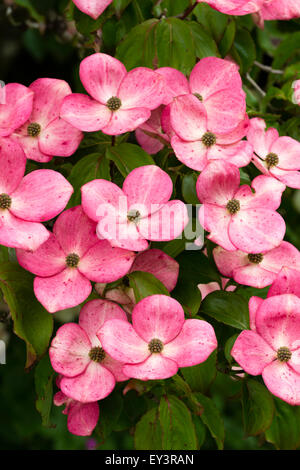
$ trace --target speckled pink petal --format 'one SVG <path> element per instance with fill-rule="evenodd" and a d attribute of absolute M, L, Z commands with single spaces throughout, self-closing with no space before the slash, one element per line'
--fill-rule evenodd
<path fill-rule="evenodd" d="M 30 221 L 39 222 L 49 220 L 57 216 L 66 206 L 73 192 L 73 188 L 69 182 L 58 172 L 51 170 L 41 169 L 43 170 L 36 170 L 26 175 L 16 190 L 11 194 L 12 202 L 10 211 L 16 216 L 22 219 Z"/>
<path fill-rule="evenodd" d="M 201 140 L 191 141 L 185 141 L 176 135 L 172 137 L 171 142 L 172 147 L 177 158 L 188 167 L 197 171 L 200 171 L 204 170 L 208 162 L 207 155 L 208 157 L 208 152 L 207 147 L 204 146 Z M 214 148 L 217 146 L 213 146 Z"/>
<path fill-rule="evenodd" d="M 99 212 L 99 208 L 107 213 L 106 217 L 110 215 L 119 221 L 120 213 L 121 203 L 126 197 L 123 192 L 115 183 L 102 179 L 97 179 L 83 185 L 81 189 L 82 197 L 82 207 L 89 218 L 97 222 L 101 217 Z M 125 222 L 125 216 L 120 219 Z M 103 212 L 102 216 L 104 216 Z"/>
<path fill-rule="evenodd" d="M 263 20 L 272 20 L 276 19 L 281 20 L 288 20 L 294 18 L 300 18 L 300 6 L 298 2 L 294 0 L 285 0 L 285 2 L 278 0 L 274 0 L 270 3 L 265 1 L 262 6 L 261 13 Z"/>
<path fill-rule="evenodd" d="M 160 74 L 164 77 L 165 81 L 165 93 L 164 97 L 163 104 L 167 105 L 172 102 L 173 98 L 181 95 L 185 95 L 190 93 L 190 89 L 188 81 L 184 74 L 176 69 L 168 67 L 157 68 L 156 72 Z"/>
<path fill-rule="evenodd" d="M 216 282 L 210 282 L 212 283 L 202 284 L 198 284 L 198 286 L 197 286 L 199 289 L 201 294 L 201 298 L 202 300 L 208 295 L 213 292 L 217 290 L 220 290 L 220 285 Z"/>
<path fill-rule="evenodd" d="M 272 284 L 276 277 L 276 273 L 268 271 L 264 267 L 259 264 L 253 263 L 249 263 L 248 265 L 239 267 L 233 271 L 233 278 L 237 283 L 254 287 L 259 288 L 263 288 Z"/>
<path fill-rule="evenodd" d="M 249 253 L 259 253 L 273 249 L 280 244 L 284 236 L 286 228 L 284 220 L 281 215 L 274 211 L 262 208 L 241 210 L 232 217 L 229 226 L 229 237 L 231 241 L 236 248 Z"/>
<path fill-rule="evenodd" d="M 120 362 L 114 359 L 108 355 L 107 354 L 104 360 L 103 359 L 102 365 L 112 373 L 115 378 L 116 382 L 120 382 L 128 380 L 128 376 L 124 374 L 123 370 L 124 364 L 123 362 Z"/>
<path fill-rule="evenodd" d="M 11 139 L 5 138 L 1 138 L 0 141 L 0 194 L 4 193 L 11 194 L 18 187 L 21 182 L 25 172 L 26 162 L 26 157 L 20 145 L 16 142 Z"/>
<path fill-rule="evenodd" d="M 116 360 L 124 363 L 128 363 L 132 364 L 141 362 L 151 355 L 148 349 L 148 345 L 136 332 L 133 327 L 128 321 L 116 320 L 107 320 L 97 334 L 97 335 L 105 351 Z"/>
<path fill-rule="evenodd" d="M 217 347 L 217 341 L 213 327 L 209 323 L 202 320 L 194 319 L 189 319 L 184 322 L 182 330 L 176 338 L 164 346 L 162 353 L 163 356 L 173 360 L 178 364 L 178 367 L 189 367 L 204 362 Z"/>
<path fill-rule="evenodd" d="M 245 115 L 246 109 L 245 92 L 240 88 L 236 89 L 232 88 L 232 89 L 221 90 L 215 93 L 214 93 L 204 100 L 204 105 L 207 112 L 207 124 L 210 131 L 214 133 L 225 133 L 233 131 L 243 119 Z"/>
<path fill-rule="evenodd" d="M 116 236 L 120 238 L 111 238 L 112 232 L 111 234 L 109 223 L 103 227 L 101 220 L 97 226 L 97 234 L 99 238 L 108 238 L 109 242 L 112 247 L 121 248 L 124 250 L 137 251 L 137 252 L 146 250 L 149 245 L 148 241 L 139 233 L 137 226 L 134 222 L 130 223 L 116 225 Z"/>
<path fill-rule="evenodd" d="M 272 168 L 269 173 L 270 175 L 275 177 L 276 178 L 284 184 L 289 187 L 297 189 L 300 189 L 300 172 L 298 171 L 287 170 L 283 170 L 277 167 L 276 168 Z"/>
<path fill-rule="evenodd" d="M 256 314 L 256 325 L 257 331 L 276 352 L 280 347 L 287 347 L 292 350 L 297 349 L 300 345 L 300 300 L 297 296 L 290 294 L 282 294 L 284 295 L 270 297 L 263 302 Z"/>
<path fill-rule="evenodd" d="M 69 268 L 51 277 L 46 278 L 36 277 L 34 281 L 34 291 L 37 298 L 42 305 L 51 313 L 73 307 L 78 305 L 84 301 L 90 295 L 92 288 L 90 281 L 85 277 L 75 268 Z"/>
<path fill-rule="evenodd" d="M 159 167 L 155 165 L 145 165 L 147 166 L 136 167 L 125 179 L 123 186 L 123 191 L 127 197 L 129 210 L 135 209 L 136 205 L 141 205 L 139 211 L 142 217 L 152 213 L 158 210 L 158 205 L 163 204 L 168 202 L 173 192 L 173 185 L 172 180 L 168 174 Z"/>
<path fill-rule="evenodd" d="M 207 155 L 208 161 L 215 160 L 222 160 L 226 163 L 229 163 L 235 165 L 239 168 L 246 166 L 251 162 L 253 151 L 252 145 L 248 142 L 244 140 L 240 141 L 240 142 L 230 145 L 223 146 L 219 145 L 215 145 L 210 149 L 208 151 Z"/>
<path fill-rule="evenodd" d="M 100 53 L 96 53 L 87 57 L 81 62 L 80 69 L 80 78 L 83 85 L 89 94 L 97 101 L 105 105 L 110 98 L 118 96 L 118 90 L 122 81 L 125 77 L 127 73 L 125 66 L 117 59 L 106 54 Z"/>
<path fill-rule="evenodd" d="M 197 180 L 196 189 L 199 200 L 203 203 L 215 204 L 221 206 L 226 206 L 227 202 L 233 198 L 239 186 L 240 180 L 240 174 L 238 168 L 234 165 L 219 161 L 211 162 L 200 175 Z"/>
<path fill-rule="evenodd" d="M 0 244 L 8 247 L 25 249 L 34 251 L 49 238 L 50 233 L 41 223 L 29 222 L 20 219 L 16 217 L 8 210 L 0 211 Z"/>
<path fill-rule="evenodd" d="M 100 364 L 92 361 L 90 361 L 84 372 L 74 377 L 63 377 L 61 384 L 61 389 L 66 395 L 74 400 L 79 401 L 82 403 L 86 403 L 95 402 L 104 398 L 111 393 L 115 386 L 115 378 L 111 372 Z"/>
<path fill-rule="evenodd" d="M 266 124 L 264 120 L 260 118 L 251 118 L 250 121 L 250 126 L 248 130 L 247 136 L 247 140 L 253 145 L 254 150 L 257 155 L 264 159 L 270 153 L 272 144 L 277 140 L 279 136 L 278 131 L 274 128 L 270 128 L 266 130 Z"/>
<path fill-rule="evenodd" d="M 138 335 L 145 341 L 148 343 L 153 339 L 159 339 L 164 343 L 168 343 L 174 339 L 181 331 L 184 321 L 184 311 L 180 304 L 174 299 L 165 295 L 152 295 L 141 300 L 135 307 L 132 313 L 132 320 L 133 326 Z"/>
<path fill-rule="evenodd" d="M 89 132 L 98 131 L 105 127 L 109 122 L 113 113 L 104 105 L 86 95 L 75 93 L 68 96 L 64 99 L 60 112 L 60 117 L 79 130 Z"/>
<path fill-rule="evenodd" d="M 213 257 L 218 269 L 223 276 L 229 277 L 233 277 L 234 270 L 242 266 L 248 265 L 249 263 L 247 254 L 239 250 L 233 251 L 228 251 L 219 246 L 213 249 Z"/>
<path fill-rule="evenodd" d="M 39 139 L 37 138 L 28 136 L 24 131 L 24 125 L 23 128 L 20 128 L 20 132 L 13 134 L 13 139 L 18 142 L 21 146 L 27 158 L 42 163 L 46 163 L 52 160 L 53 155 L 47 155 L 41 152 L 39 145 Z"/>
<path fill-rule="evenodd" d="M 100 240 L 97 244 L 90 248 L 81 259 L 78 267 L 79 271 L 89 279 L 95 282 L 108 283 L 113 282 L 121 278 L 129 272 L 135 257 L 134 253 L 130 251 L 115 247 L 113 248 L 107 240 Z"/>
<path fill-rule="evenodd" d="M 261 6 L 265 0 L 209 0 L 205 0 L 206 4 L 207 3 L 215 9 L 223 13 L 233 15 L 244 15 L 258 11 Z M 197 0 L 200 2 L 204 1 L 204 0 Z"/>
<path fill-rule="evenodd" d="M 46 128 L 41 134 L 39 138 L 39 147 L 42 153 L 49 155 L 52 155 L 66 157 L 73 155 L 77 149 L 83 137 L 82 132 L 77 129 L 61 118 L 57 118 L 49 124 Z"/>
<path fill-rule="evenodd" d="M 250 120 L 247 114 L 245 114 L 244 118 L 240 121 L 239 121 L 237 125 L 232 131 L 224 133 L 216 133 L 217 140 L 218 144 L 223 145 L 230 145 L 238 142 L 247 135 L 250 125 Z M 252 144 L 250 144 L 251 146 L 252 148 Z"/>
<path fill-rule="evenodd" d="M 280 137 L 271 145 L 270 152 L 278 155 L 279 159 L 278 167 L 282 169 L 295 170 L 300 170 L 300 143 L 290 137 L 284 136 Z"/>
<path fill-rule="evenodd" d="M 238 199 L 240 202 L 241 208 L 246 209 L 262 208 L 276 210 L 280 206 L 281 202 L 281 198 L 282 194 L 285 189 L 285 185 L 271 176 L 259 175 L 252 182 L 252 188 L 255 190 L 252 193 L 250 186 L 244 185 L 239 188 L 235 195 L 235 199 Z"/>
<path fill-rule="evenodd" d="M 189 220 L 187 209 L 184 203 L 179 200 L 172 200 L 167 203 L 158 211 L 145 218 L 141 219 L 138 225 L 138 229 L 141 235 L 148 240 L 157 241 L 168 241 L 176 238 L 181 235 Z"/>
<path fill-rule="evenodd" d="M 74 253 L 81 257 L 93 246 L 99 241 L 96 235 L 96 223 L 89 219 L 80 206 L 76 206 L 63 212 L 58 218 L 54 224 L 53 231 L 62 248 L 66 255 Z"/>
<path fill-rule="evenodd" d="M 207 114 L 204 105 L 194 95 L 190 94 L 188 95 L 180 96 L 174 99 L 171 105 L 170 118 L 171 125 L 176 134 L 182 139 L 188 141 L 193 141 L 200 140 L 207 130 Z"/>
<path fill-rule="evenodd" d="M 285 294 L 294 294 L 300 297 L 300 272 L 294 269 L 283 267 L 279 273 L 276 279 L 269 290 L 268 297 L 276 295 Z"/>
<path fill-rule="evenodd" d="M 300 374 L 300 348 L 296 349 L 297 350 L 292 351 L 292 356 L 290 360 L 288 361 L 288 365 L 298 374 Z"/>
<path fill-rule="evenodd" d="M 204 204 L 200 207 L 198 215 L 200 223 L 204 229 L 210 232 L 208 238 L 225 249 L 229 251 L 236 251 L 236 246 L 234 245 L 229 237 L 228 229 L 231 222 L 232 217 L 226 209 L 212 204 Z"/>
<path fill-rule="evenodd" d="M 49 351 L 50 360 L 53 368 L 56 372 L 65 376 L 70 377 L 76 376 L 84 371 L 89 363 L 90 359 L 88 354 L 91 348 L 91 344 L 84 330 L 78 325 L 74 323 L 69 323 L 60 327 L 57 332 L 56 335 L 52 341 Z"/>
<path fill-rule="evenodd" d="M 179 273 L 179 266 L 178 262 L 168 255 L 162 251 L 157 249 L 151 249 L 137 255 L 131 268 L 131 272 L 137 271 L 141 271 L 148 272 L 152 274 L 164 284 L 167 289 L 171 292 L 175 288 L 177 281 Z"/>
<path fill-rule="evenodd" d="M 300 375 L 295 372 L 286 364 L 278 361 L 274 361 L 263 370 L 262 375 L 265 384 L 271 393 L 285 401 L 291 405 L 300 405 Z"/>
<path fill-rule="evenodd" d="M 99 406 L 97 402 L 91 403 L 87 403 L 83 404 L 79 402 L 72 402 L 69 407 L 67 424 L 68 430 L 71 433 L 78 436 L 90 436 L 95 428 L 97 424 L 99 417 Z"/>
<path fill-rule="evenodd" d="M 300 253 L 298 249 L 293 245 L 289 242 L 283 241 L 280 245 L 272 250 L 265 253 L 262 264 L 264 268 L 270 271 L 278 274 L 283 266 L 293 268 L 300 270 Z"/>
<path fill-rule="evenodd" d="M 256 325 L 255 321 L 256 317 L 256 314 L 259 308 L 263 302 L 263 299 L 259 297 L 253 296 L 252 296 L 249 301 L 249 312 L 250 328 L 252 331 L 256 331 Z"/>
<path fill-rule="evenodd" d="M 46 126 L 59 117 L 60 108 L 65 97 L 71 94 L 72 92 L 70 87 L 66 81 L 52 78 L 39 78 L 30 85 L 30 90 L 34 92 L 33 108 L 30 120 L 31 122 L 35 122 L 41 125 L 43 131 Z"/>
<path fill-rule="evenodd" d="M 103 12 L 108 6 L 108 5 L 112 3 L 112 0 L 73 0 L 78 9 L 90 16 L 94 19 L 96 20 Z"/>
<path fill-rule="evenodd" d="M 147 133 L 141 128 L 147 124 L 145 123 L 146 124 L 140 126 L 135 132 L 135 136 L 138 143 L 148 154 L 153 155 L 157 153 L 164 148 L 164 145 L 161 140 L 157 139 L 154 135 L 152 136 Z"/>
<path fill-rule="evenodd" d="M 19 264 L 25 269 L 40 277 L 47 277 L 52 276 L 62 271 L 66 266 L 65 255 L 54 235 L 50 233 L 49 239 L 33 252 L 19 249 L 15 250 Z"/>
<path fill-rule="evenodd" d="M 248 373 L 252 375 L 260 375 L 265 367 L 273 361 L 276 357 L 276 353 L 264 340 L 260 335 L 253 331 L 248 330 L 244 330 L 237 338 L 231 351 L 231 354 L 238 364 Z"/>
<path fill-rule="evenodd" d="M 0 104 L 0 136 L 6 137 L 11 135 L 15 130 L 23 125 L 30 117 L 32 110 L 34 93 L 29 88 L 17 83 L 10 83 L 4 86 L 5 99 L 5 103 Z"/>
<path fill-rule="evenodd" d="M 127 319 L 125 312 L 116 304 L 112 302 L 105 300 L 100 299 L 96 299 L 88 302 L 84 305 L 80 312 L 79 319 L 79 325 L 81 326 L 88 336 L 92 345 L 95 346 L 99 345 L 99 341 L 96 334 L 102 326 L 106 320 L 111 319 L 118 319 L 126 321 Z"/>
<path fill-rule="evenodd" d="M 150 69 L 145 67 L 139 67 L 130 71 L 124 78 L 120 85 L 117 96 L 119 97 L 122 103 L 121 109 L 128 110 L 134 108 L 145 108 L 152 110 L 161 105 L 163 101 L 165 92 L 165 80 L 161 75 Z"/>
<path fill-rule="evenodd" d="M 109 122 L 102 128 L 102 132 L 108 135 L 120 135 L 124 133 L 133 131 L 137 129 L 138 127 L 149 119 L 151 115 L 151 111 L 147 108 L 143 107 L 138 107 L 140 108 L 124 109 L 122 108 L 117 111 L 113 112 Z"/>
<path fill-rule="evenodd" d="M 147 380 L 154 380 L 165 379 L 171 377 L 177 373 L 178 369 L 177 363 L 170 359 L 159 354 L 153 354 L 143 362 L 138 364 L 126 364 L 123 368 L 124 373 L 129 377 L 138 379 L 146 381 Z"/>

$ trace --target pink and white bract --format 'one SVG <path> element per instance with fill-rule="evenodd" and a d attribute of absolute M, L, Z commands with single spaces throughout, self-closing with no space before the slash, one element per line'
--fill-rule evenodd
<path fill-rule="evenodd" d="M 61 117 L 80 130 L 91 132 L 100 130 L 109 135 L 117 135 L 134 130 L 150 118 L 151 111 L 161 105 L 164 92 L 164 80 L 162 76 L 150 69 L 143 67 L 136 68 L 127 73 L 125 66 L 118 60 L 105 54 L 97 53 L 84 59 L 80 66 L 80 78 L 83 85 L 92 98 L 82 94 L 73 94 L 65 98 L 61 110 Z"/>
<path fill-rule="evenodd" d="M 293 84 L 293 89 L 294 91 L 293 96 L 296 103 L 296 104 L 300 105 L 300 80 L 296 80 Z"/>
<path fill-rule="evenodd" d="M 94 19 L 97 19 L 103 12 L 112 2 L 114 0 L 73 0 L 74 4 L 76 5 L 78 9 L 90 16 Z"/>
<path fill-rule="evenodd" d="M 210 232 L 209 239 L 218 244 L 226 250 L 231 251 L 238 249 L 247 253 L 259 253 L 270 250 L 276 247 L 282 242 L 285 232 L 285 221 L 275 210 L 280 206 L 282 193 L 286 186 L 272 177 L 261 175 L 254 179 L 251 186 L 243 185 L 239 188 L 240 180 L 240 173 L 236 166 L 218 161 L 210 163 L 200 175 L 196 186 L 197 194 L 202 205 L 199 211 L 199 220 L 204 229 Z"/>
<path fill-rule="evenodd" d="M 173 240 L 181 234 L 188 222 L 187 210 L 184 203 L 179 200 L 169 201 L 173 191 L 173 185 L 170 176 L 157 166 L 147 165 L 134 169 L 125 179 L 122 190 L 114 183 L 101 179 L 91 181 L 82 187 L 82 206 L 88 217 L 97 222 L 97 233 L 99 238 L 108 239 L 112 245 L 136 251 L 144 251 L 148 246 L 147 240 L 158 241 L 164 241 Z"/>
<path fill-rule="evenodd" d="M 262 173 L 272 176 L 276 178 L 286 185 L 291 187 L 300 189 L 300 157 L 300 143 L 291 137 L 286 136 L 280 137 L 277 130 L 273 127 L 266 130 L 266 125 L 264 120 L 259 118 L 254 118 L 250 120 L 250 125 L 247 136 L 247 140 L 252 144 L 254 149 L 253 162 Z"/>
<path fill-rule="evenodd" d="M 105 300 L 92 300 L 83 307 L 80 313 L 78 324 L 72 323 L 66 324 L 59 328 L 55 337 L 52 341 L 49 351 L 51 363 L 55 371 L 62 375 L 60 382 L 60 386 L 61 390 L 66 396 L 82 403 L 86 403 L 95 402 L 104 398 L 111 393 L 115 385 L 116 381 L 122 381 L 128 378 L 122 371 L 123 364 L 111 358 L 103 348 L 101 343 L 96 335 L 97 332 L 108 319 L 114 319 L 120 321 L 126 321 L 126 314 L 120 307 L 113 303 Z"/>
<path fill-rule="evenodd" d="M 9 138 L 1 138 L 0 143 L 0 244 L 8 247 L 21 248 L 27 250 L 35 250 L 49 238 L 49 232 L 41 223 L 56 217 L 66 206 L 73 192 L 72 186 L 60 173 L 45 169 L 33 171 L 24 176 L 26 164 L 26 157 L 20 145 Z"/>
<path fill-rule="evenodd" d="M 41 78 L 32 83 L 29 88 L 34 94 L 32 112 L 23 125 L 15 130 L 13 136 L 21 145 L 25 153 L 27 158 L 40 162 L 49 162 L 55 156 L 70 157 L 77 149 L 83 136 L 80 131 L 59 117 L 61 105 L 64 98 L 72 93 L 71 89 L 65 81 L 61 80 L 46 78 Z"/>
<path fill-rule="evenodd" d="M 300 270 L 300 254 L 296 247 L 284 240 L 278 247 L 266 252 L 255 254 L 248 254 L 239 250 L 233 251 L 227 251 L 220 247 L 216 247 L 213 251 L 214 259 L 219 270 L 223 276 L 230 277 L 234 279 L 237 283 L 259 288 L 263 288 L 273 283 L 283 266 Z"/>
<path fill-rule="evenodd" d="M 48 240 L 33 253 L 22 250 L 17 250 L 17 257 L 20 265 L 37 276 L 34 281 L 34 291 L 37 298 L 47 310 L 51 313 L 78 305 L 88 297 L 93 289 L 90 281 L 99 282 L 113 282 L 127 274 L 134 260 L 134 253 L 120 248 L 112 248 L 107 241 L 98 239 L 96 235 L 96 224 L 86 216 L 81 207 L 77 206 L 66 211 L 59 216 L 55 223 Z"/>
<path fill-rule="evenodd" d="M 32 111 L 34 92 L 28 88 L 18 83 L 10 83 L 1 89 L 1 96 L 2 98 L 0 104 L 0 136 L 7 137 L 11 135 L 15 130 L 21 126 L 28 120 Z"/>
<path fill-rule="evenodd" d="M 262 375 L 265 384 L 271 393 L 292 405 L 300 405 L 300 299 L 292 294 L 284 294 L 270 297 L 265 300 L 255 297 L 251 298 L 249 305 L 251 330 L 244 330 L 237 339 L 231 351 L 231 355 L 246 372 L 252 375 Z"/>
<path fill-rule="evenodd" d="M 176 300 L 164 295 L 152 295 L 141 300 L 134 308 L 132 314 L 132 325 L 128 322 L 120 320 L 108 320 L 99 331 L 98 336 L 105 350 L 115 359 L 124 363 L 123 372 L 129 377 L 144 380 L 151 380 L 168 378 L 176 374 L 179 367 L 185 367 L 195 365 L 205 361 L 218 345 L 212 325 L 202 320 L 193 319 L 185 320 L 182 307 Z"/>

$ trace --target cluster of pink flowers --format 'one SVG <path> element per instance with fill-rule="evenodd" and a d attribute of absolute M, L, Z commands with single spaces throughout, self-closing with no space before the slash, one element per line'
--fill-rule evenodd
<path fill-rule="evenodd" d="M 209 232 L 208 238 L 218 245 L 212 253 L 223 278 L 222 289 L 234 290 L 234 286 L 226 286 L 230 277 L 238 283 L 260 288 L 276 283 L 287 267 L 300 276 L 300 254 L 294 246 L 283 240 L 286 228 L 284 220 L 278 210 L 285 187 L 300 188 L 300 143 L 289 137 L 280 137 L 276 129 L 268 128 L 262 119 L 249 119 L 246 113 L 246 102 L 238 67 L 233 62 L 213 57 L 203 58 L 193 69 L 188 80 L 180 71 L 167 67 L 154 70 L 142 67 L 127 72 L 121 61 L 99 52 L 82 60 L 79 76 L 88 94 L 74 94 L 64 81 L 41 78 L 27 88 L 18 84 L 5 85 L 6 103 L 0 106 L 0 244 L 15 248 L 19 264 L 35 275 L 34 292 L 40 303 L 51 313 L 80 305 L 90 297 L 93 282 L 102 299 L 87 302 L 81 310 L 78 324 L 71 323 L 63 325 L 52 342 L 50 356 L 53 367 L 59 375 L 58 385 L 61 390 L 54 398 L 57 405 L 65 403 L 69 430 L 80 435 L 90 435 L 98 420 L 99 410 L 97 402 L 110 394 L 118 382 L 133 378 L 148 380 L 169 378 L 178 372 L 178 368 L 203 363 L 217 346 L 214 330 L 209 323 L 196 319 L 185 320 L 183 309 L 177 301 L 166 295 L 150 295 L 136 304 L 132 290 L 121 279 L 137 270 L 147 272 L 157 277 L 170 293 L 176 285 L 179 267 L 177 262 L 159 250 L 149 249 L 149 241 L 168 241 L 179 237 L 188 223 L 187 208 L 181 200 L 172 200 L 173 182 L 169 175 L 155 164 L 135 168 L 125 179 L 122 189 L 114 183 L 103 179 L 90 181 L 81 187 L 82 205 L 65 210 L 74 189 L 60 173 L 45 169 L 33 171 L 25 175 L 26 159 L 47 163 L 55 156 L 71 156 L 77 149 L 85 132 L 101 131 L 112 136 L 135 130 L 138 142 L 149 153 L 156 153 L 165 145 L 171 146 L 178 159 L 189 168 L 200 172 L 195 189 L 200 202 L 199 220 L 203 228 Z M 253 297 L 250 302 L 251 331 L 242 332 L 231 353 L 245 371 L 254 375 L 262 374 L 268 389 L 291 404 L 300 404 L 298 353 L 300 301 L 294 293 L 280 292 L 264 301 Z M 240 169 L 252 161 L 261 173 L 248 185 L 240 185 Z M 77 0 L 78 8 L 84 3 L 88 14 L 97 17 L 110 2 L 81 2 Z M 203 297 L 220 286 L 199 284 Z M 53 230 L 49 231 L 42 223 L 56 217 Z M 121 280 L 112 287 L 107 284 Z"/>

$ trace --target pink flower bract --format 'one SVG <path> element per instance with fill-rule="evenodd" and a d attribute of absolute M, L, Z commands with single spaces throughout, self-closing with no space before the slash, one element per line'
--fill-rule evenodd
<path fill-rule="evenodd" d="M 92 300 L 83 307 L 80 313 L 78 324 L 72 323 L 66 324 L 59 328 L 55 337 L 52 341 L 49 351 L 50 360 L 54 370 L 63 376 L 60 382 L 60 387 L 62 391 L 66 396 L 82 403 L 88 403 L 97 401 L 102 399 L 111 393 L 115 385 L 116 381 L 122 381 L 128 378 L 122 371 L 123 364 L 111 358 L 103 348 L 101 343 L 96 335 L 97 332 L 108 319 L 114 319 L 120 321 L 126 321 L 126 315 L 124 311 L 114 303 L 104 300 Z"/>
<path fill-rule="evenodd" d="M 32 90 L 20 84 L 14 83 L 10 83 L 1 89 L 1 94 L 3 98 L 0 105 L 0 136 L 7 137 L 11 135 L 14 131 L 16 129 L 23 125 L 29 118 L 32 111 L 33 100 L 34 94 Z"/>
<path fill-rule="evenodd" d="M 251 299 L 249 305 L 251 329 L 243 331 L 237 339 L 231 351 L 231 355 L 246 372 L 252 375 L 262 375 L 265 384 L 271 393 L 292 405 L 300 405 L 300 299 L 292 294 L 275 295 L 265 300 L 255 297 Z"/>
<path fill-rule="evenodd" d="M 76 5 L 78 9 L 95 19 L 95 21 L 112 2 L 114 0 L 73 0 L 74 4 Z"/>
<path fill-rule="evenodd" d="M 199 222 L 211 234 L 207 237 L 228 251 L 234 251 L 238 249 L 247 253 L 259 253 L 270 250 L 278 246 L 283 239 L 285 232 L 285 221 L 275 210 L 280 206 L 282 193 L 286 186 L 272 177 L 261 175 L 254 179 L 251 186 L 243 185 L 239 188 L 240 176 L 238 167 L 219 161 L 211 162 L 198 178 L 196 188 L 198 197 L 202 205 L 199 211 Z"/>
<path fill-rule="evenodd" d="M 115 359 L 125 363 L 122 371 L 129 377 L 145 380 L 151 380 L 168 378 L 176 374 L 179 367 L 185 367 L 195 365 L 205 361 L 218 345 L 213 328 L 210 324 L 204 321 L 195 319 L 185 320 L 182 307 L 176 300 L 164 295 L 153 295 L 140 301 L 132 311 L 132 324 L 121 320 L 108 320 L 99 331 L 98 336 L 105 350 Z"/>
<path fill-rule="evenodd" d="M 162 76 L 150 69 L 143 67 L 136 68 L 127 73 L 125 66 L 118 60 L 106 54 L 96 53 L 84 59 L 80 66 L 80 77 L 83 85 L 92 98 L 82 94 L 73 94 L 65 98 L 61 111 L 61 116 L 72 125 L 81 130 L 90 132 L 100 130 L 109 135 L 117 135 L 134 130 L 150 118 L 151 110 L 157 108 L 162 103 L 164 91 L 164 80 Z"/>
<path fill-rule="evenodd" d="M 35 250 L 49 238 L 49 231 L 40 223 L 56 217 L 66 206 L 73 192 L 72 186 L 60 173 L 45 169 L 33 171 L 24 176 L 26 163 L 26 158 L 22 149 L 15 141 L 4 137 L 0 141 L 0 244 L 10 247 L 31 250 Z"/>
<path fill-rule="evenodd" d="M 92 290 L 91 281 L 98 282 L 112 282 L 127 274 L 134 260 L 134 253 L 120 248 L 112 248 L 107 241 L 98 239 L 96 235 L 96 224 L 86 216 L 81 207 L 77 206 L 66 211 L 60 215 L 55 223 L 49 238 L 39 249 L 32 253 L 24 250 L 17 250 L 17 257 L 21 266 L 38 276 L 34 281 L 34 291 L 37 298 L 50 313 L 78 305 L 88 297 Z"/>

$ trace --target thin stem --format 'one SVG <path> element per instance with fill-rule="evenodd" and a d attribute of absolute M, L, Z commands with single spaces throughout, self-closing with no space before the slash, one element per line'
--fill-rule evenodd
<path fill-rule="evenodd" d="M 196 6 L 197 6 L 198 2 L 196 0 L 196 2 L 188 7 L 182 14 L 183 15 L 178 15 L 178 18 L 183 19 L 184 19 L 193 11 Z"/>
<path fill-rule="evenodd" d="M 272 67 L 259 63 L 261 62 L 255 61 L 254 60 L 254 65 L 255 65 L 262 70 L 266 71 L 270 73 L 277 74 L 283 74 L 283 71 L 281 70 L 276 69 L 272 69 Z"/>
<path fill-rule="evenodd" d="M 265 97 L 266 95 L 266 94 L 249 74 L 248 72 L 246 75 L 247 80 L 252 84 L 252 85 L 261 95 L 261 96 Z"/>

